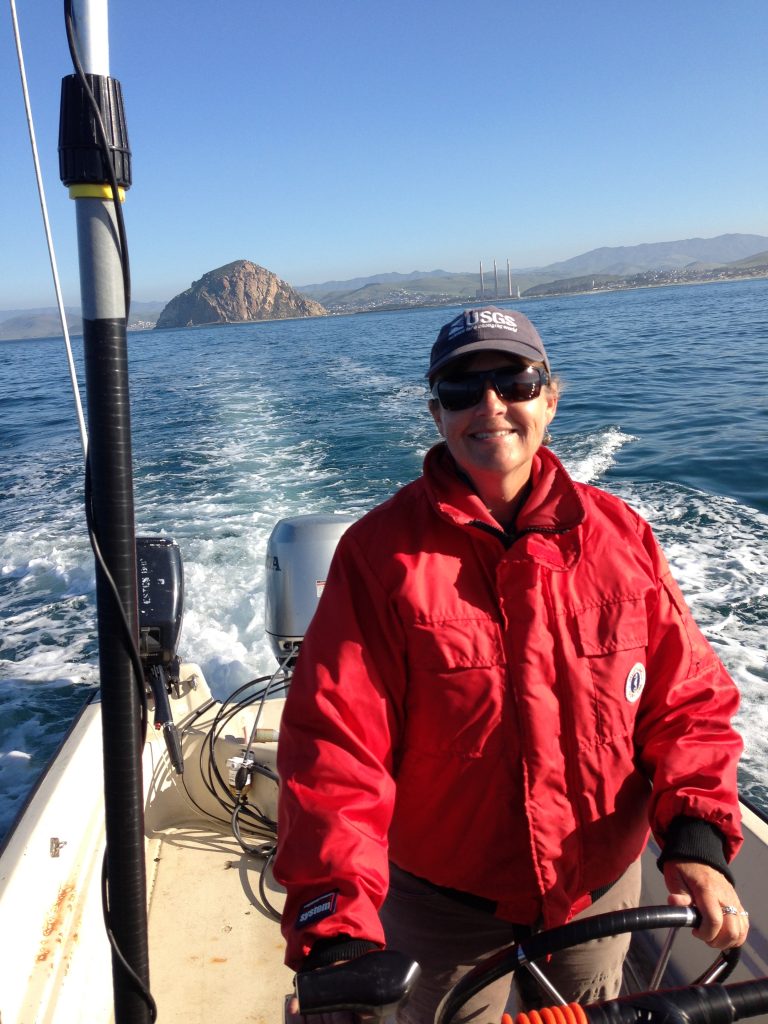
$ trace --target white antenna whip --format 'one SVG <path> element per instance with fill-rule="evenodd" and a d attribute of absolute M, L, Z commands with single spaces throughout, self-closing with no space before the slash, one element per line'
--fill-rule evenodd
<path fill-rule="evenodd" d="M 45 194 L 38 154 L 29 96 L 15 4 L 15 0 L 10 0 L 10 5 L 23 95 L 40 202 L 59 314 L 65 345 L 83 453 L 87 454 L 87 433 L 82 406 L 60 285 L 52 237 L 47 210 Z"/>

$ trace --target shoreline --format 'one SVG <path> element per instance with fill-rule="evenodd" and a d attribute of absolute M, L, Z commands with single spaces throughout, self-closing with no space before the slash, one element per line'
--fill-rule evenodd
<path fill-rule="evenodd" d="M 689 280 L 680 280 L 625 284 L 617 283 L 588 288 L 559 290 L 534 295 L 506 296 L 486 295 L 482 297 L 442 297 L 434 302 L 424 302 L 384 303 L 366 308 L 337 310 L 330 310 L 325 314 L 309 317 L 298 317 L 268 318 L 239 321 L 213 321 L 208 323 L 174 327 L 157 328 L 156 324 L 144 320 L 140 326 L 127 327 L 127 332 L 132 335 L 160 331 L 168 331 L 279 322 L 283 320 L 312 319 L 324 319 L 329 317 L 350 316 L 372 313 L 450 307 L 460 305 L 486 304 L 537 301 L 546 299 L 665 288 L 737 283 L 745 281 L 768 280 L 768 267 L 761 269 L 760 273 L 745 273 L 714 278 L 693 278 Z M 21 337 L 0 339 L 0 344 L 30 341 L 62 341 L 63 335 L 29 334 Z M 71 338 L 82 338 L 82 332 L 70 332 Z"/>

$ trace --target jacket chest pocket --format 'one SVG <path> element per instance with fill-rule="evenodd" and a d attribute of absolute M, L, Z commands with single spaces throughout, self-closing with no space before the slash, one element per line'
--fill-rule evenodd
<path fill-rule="evenodd" d="M 476 757 L 483 754 L 491 736 L 498 730 L 501 714 L 505 661 L 500 628 L 493 620 L 466 618 L 415 625 L 408 630 L 409 681 L 407 706 L 406 745 L 422 752 L 463 757 Z"/>
<path fill-rule="evenodd" d="M 592 708 L 581 708 L 588 720 L 594 716 L 594 739 L 584 735 L 582 746 L 592 746 L 595 740 L 599 742 L 631 735 L 639 703 L 646 681 L 648 627 L 645 601 L 640 598 L 624 600 L 580 610 L 573 618 L 575 643 L 581 664 L 587 675 L 586 694 L 592 702 Z"/>

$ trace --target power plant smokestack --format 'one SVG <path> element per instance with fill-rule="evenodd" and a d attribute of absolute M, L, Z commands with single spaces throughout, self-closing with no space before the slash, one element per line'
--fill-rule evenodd
<path fill-rule="evenodd" d="M 482 259 L 480 262 L 480 294 L 483 299 L 485 296 L 484 287 L 484 283 L 483 270 Z"/>
<path fill-rule="evenodd" d="M 498 299 L 499 292 L 498 291 L 498 277 L 496 260 L 494 258 L 493 263 L 494 272 L 495 294 L 495 298 Z"/>
<path fill-rule="evenodd" d="M 508 293 L 508 297 L 511 298 L 512 296 L 512 280 L 511 275 L 510 262 L 507 258 L 507 271 Z"/>

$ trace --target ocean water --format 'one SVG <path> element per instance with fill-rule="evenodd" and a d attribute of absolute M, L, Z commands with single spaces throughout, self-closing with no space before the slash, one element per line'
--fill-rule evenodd
<path fill-rule="evenodd" d="M 283 516 L 316 511 L 361 514 L 418 474 L 425 451 L 438 438 L 426 407 L 423 374 L 431 340 L 456 310 L 446 308 L 134 334 L 129 337 L 138 533 L 166 533 L 179 541 L 185 565 L 186 593 L 181 653 L 201 664 L 215 694 L 222 698 L 241 683 L 277 667 L 263 633 L 265 545 L 272 527 Z M 738 683 L 743 698 L 738 723 L 746 742 L 740 778 L 744 795 L 768 812 L 768 574 L 768 409 L 763 367 L 768 339 L 768 280 L 499 303 L 523 308 L 539 327 L 566 388 L 553 427 L 553 448 L 574 476 L 622 495 L 652 523 L 699 623 Z M 61 340 L 1 343 L 0 349 L 0 837 L 7 829 L 90 689 L 97 684 L 93 566 L 82 513 L 82 461 Z"/>

